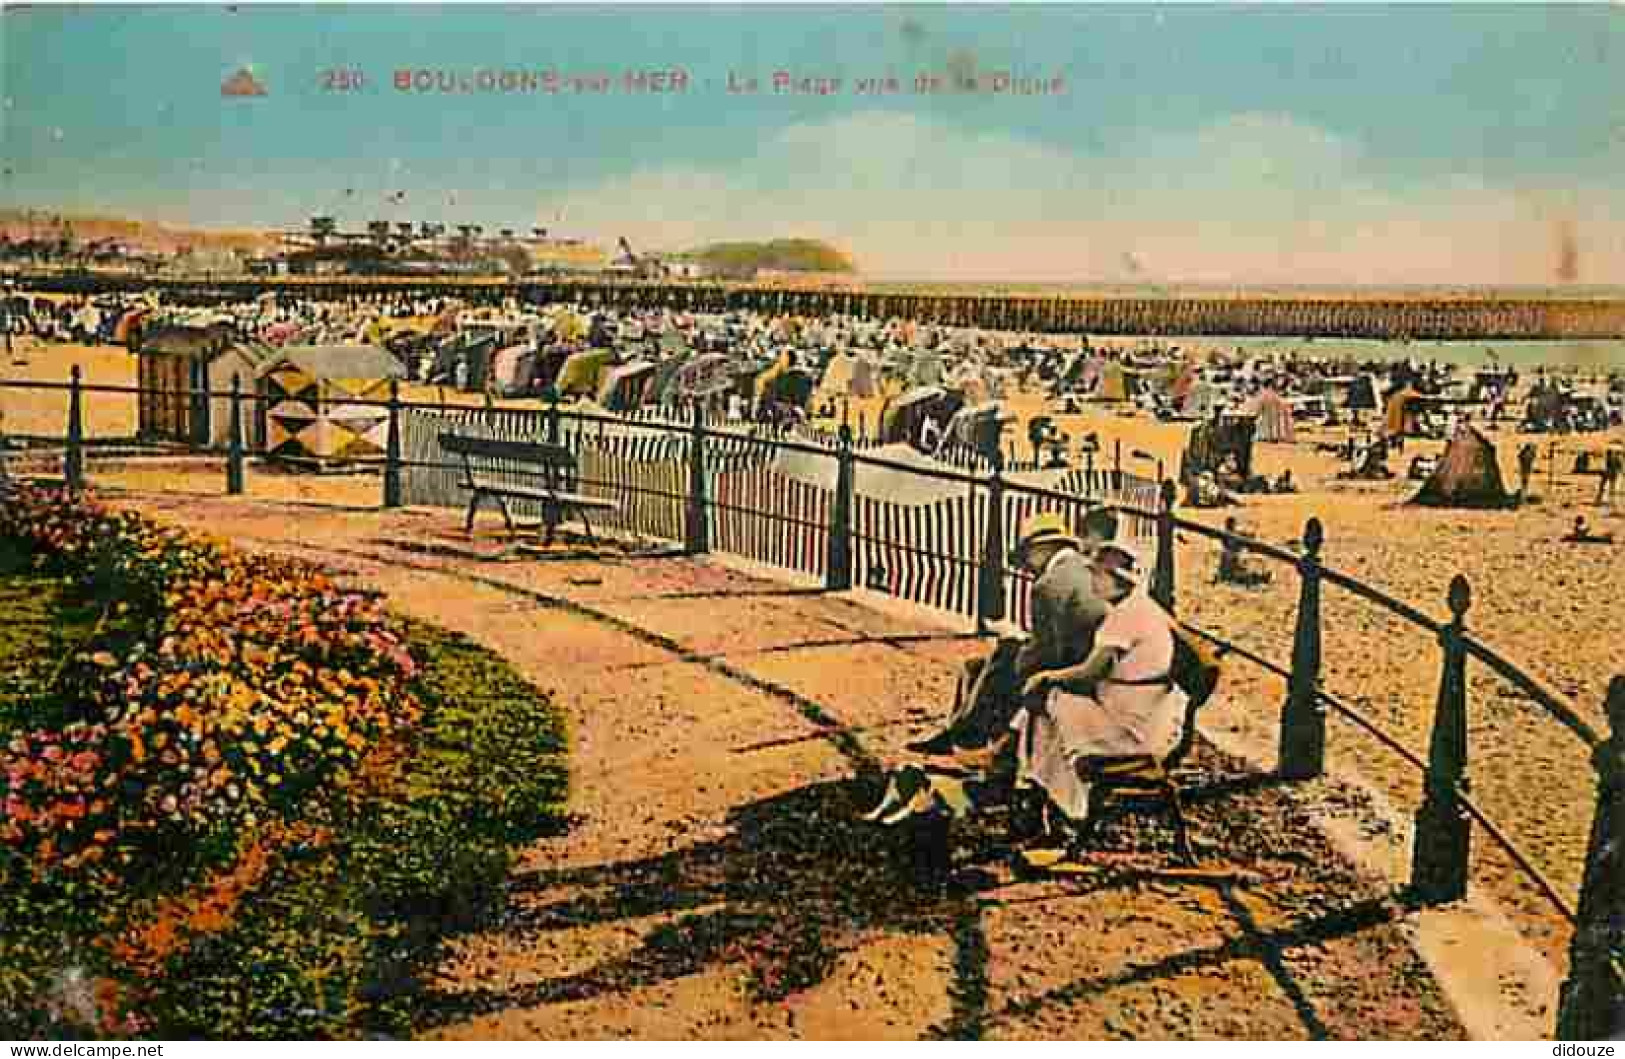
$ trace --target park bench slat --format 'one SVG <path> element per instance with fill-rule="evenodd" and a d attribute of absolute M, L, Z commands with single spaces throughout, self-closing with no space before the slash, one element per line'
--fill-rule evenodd
<path fill-rule="evenodd" d="M 586 529 L 589 540 L 594 537 L 586 514 L 590 510 L 617 510 L 617 501 L 571 491 L 578 465 L 575 455 L 565 446 L 539 442 L 481 438 L 447 432 L 437 438 L 442 450 L 459 457 L 464 473 L 463 487 L 472 491 L 464 528 L 471 534 L 479 501 L 488 496 L 497 501 L 511 534 L 517 531 L 506 498 L 533 500 L 543 504 L 543 518 L 547 529 L 546 544 L 553 541 L 558 523 L 567 512 L 574 510 Z M 489 476 L 500 473 L 540 476 L 540 484 L 516 484 L 498 481 Z M 498 461 L 536 467 L 534 472 L 498 465 Z"/>

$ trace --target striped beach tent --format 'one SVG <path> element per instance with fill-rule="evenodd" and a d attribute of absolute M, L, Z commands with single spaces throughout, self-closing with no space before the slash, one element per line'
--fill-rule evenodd
<path fill-rule="evenodd" d="M 1256 418 L 1255 440 L 1259 442 L 1295 443 L 1295 430 L 1290 406 L 1274 389 L 1266 389 L 1250 402 L 1247 412 Z"/>

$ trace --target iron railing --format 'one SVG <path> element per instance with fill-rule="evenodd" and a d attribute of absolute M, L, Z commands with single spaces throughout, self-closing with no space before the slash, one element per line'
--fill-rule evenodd
<path fill-rule="evenodd" d="M 1451 581 L 1445 621 L 1320 562 L 1326 534 L 1317 519 L 1307 521 L 1299 553 L 1176 516 L 1172 482 L 1153 483 L 1114 469 L 1092 479 L 1092 496 L 1009 481 L 997 455 L 986 474 L 897 462 L 858 450 L 846 430 L 833 446 L 786 437 L 755 437 L 709 427 L 698 413 L 686 424 L 647 416 L 628 418 L 550 407 L 517 410 L 402 400 L 394 386 L 387 400 L 343 400 L 345 409 L 379 409 L 386 434 L 379 453 L 346 460 L 352 467 L 382 472 L 382 506 L 459 503 L 444 477 L 458 469 L 423 443 L 430 431 L 452 430 L 564 442 L 581 461 L 577 487 L 622 502 L 622 530 L 681 543 L 690 552 L 722 551 L 821 578 L 830 591 L 861 585 L 975 618 L 980 631 L 1001 617 L 1026 618 L 1032 578 L 1006 566 L 1020 519 L 1040 510 L 1060 511 L 1075 522 L 1091 506 L 1111 504 L 1125 529 L 1156 546 L 1151 592 L 1173 614 L 1176 609 L 1175 540 L 1182 535 L 1204 538 L 1296 570 L 1300 583 L 1291 665 L 1285 667 L 1207 630 L 1193 630 L 1214 645 L 1288 681 L 1280 718 L 1278 772 L 1286 779 L 1307 779 L 1324 774 L 1329 712 L 1346 718 L 1423 775 L 1424 796 L 1415 818 L 1409 893 L 1420 904 L 1442 904 L 1467 895 L 1473 823 L 1478 825 L 1575 929 L 1555 1030 L 1559 1037 L 1593 1040 L 1625 1030 L 1625 675 L 1613 678 L 1604 705 L 1609 734 L 1593 729 L 1571 702 L 1473 636 L 1466 623 L 1472 595 L 1465 577 Z M 1475 660 L 1509 682 L 1590 752 L 1596 773 L 1596 802 L 1578 903 L 1573 905 L 1495 820 L 1468 797 L 1468 663 Z M 1368 602 L 1441 643 L 1443 659 L 1428 754 L 1424 760 L 1371 719 L 1322 688 L 1321 593 L 1329 585 Z M 61 465 L 69 489 L 85 486 L 84 394 L 142 395 L 136 386 L 85 386 L 76 366 L 67 384 L 0 380 L 0 391 L 20 389 L 66 392 L 68 401 Z M 221 395 L 231 401 L 226 461 L 228 494 L 243 493 L 247 476 L 244 406 L 266 401 L 234 381 L 230 391 L 189 394 L 194 406 Z M 859 474 L 884 475 L 921 493 L 909 503 L 858 489 Z M 829 484 L 787 474 L 779 463 L 794 456 L 817 467 Z M 500 470 L 520 478 L 535 471 L 518 465 Z"/>

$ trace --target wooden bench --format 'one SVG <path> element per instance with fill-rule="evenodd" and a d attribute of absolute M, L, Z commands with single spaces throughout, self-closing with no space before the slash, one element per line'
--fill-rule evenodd
<path fill-rule="evenodd" d="M 546 529 L 545 545 L 553 542 L 558 524 L 572 511 L 582 520 L 589 540 L 595 540 L 588 516 L 590 510 L 618 510 L 617 502 L 577 492 L 577 458 L 564 446 L 543 443 L 479 438 L 443 432 L 438 439 L 441 450 L 459 456 L 465 477 L 461 485 L 472 492 L 464 527 L 472 536 L 475 513 L 483 497 L 495 498 L 511 535 L 518 531 L 507 502 L 509 498 L 540 502 Z M 503 474 L 520 473 L 535 480 L 534 484 L 517 484 L 500 480 Z"/>

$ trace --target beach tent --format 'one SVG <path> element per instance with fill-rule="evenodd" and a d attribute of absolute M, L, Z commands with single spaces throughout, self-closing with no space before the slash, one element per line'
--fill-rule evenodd
<path fill-rule="evenodd" d="M 1411 502 L 1424 505 L 1450 507 L 1493 508 L 1510 506 L 1513 501 L 1506 491 L 1494 447 L 1483 434 L 1464 422 L 1457 430 L 1432 474 Z"/>
<path fill-rule="evenodd" d="M 613 363 L 614 355 L 612 350 L 600 348 L 574 352 L 562 365 L 554 385 L 563 395 L 589 396 L 597 393 L 602 374 Z"/>
<path fill-rule="evenodd" d="M 911 443 L 917 440 L 925 419 L 930 418 L 946 424 L 963 404 L 963 398 L 957 394 L 952 394 L 938 386 L 916 387 L 906 392 L 883 409 L 879 434 L 881 442 L 900 442 Z"/>
<path fill-rule="evenodd" d="M 1005 425 L 1015 421 L 1018 417 L 997 401 L 990 401 L 979 405 L 961 407 L 953 415 L 944 431 L 945 439 L 963 446 L 975 452 L 984 454 L 998 449 Z"/>
<path fill-rule="evenodd" d="M 388 400 L 390 380 L 406 377 L 402 365 L 383 348 L 368 345 L 284 346 L 260 369 L 259 383 L 267 403 L 266 447 L 271 456 L 297 460 L 328 461 L 382 456 L 384 452 L 388 417 L 387 408 L 351 402 Z"/>
<path fill-rule="evenodd" d="M 907 370 L 907 377 L 912 387 L 940 386 L 944 380 L 944 358 L 938 353 L 931 350 L 919 350 L 912 355 Z"/>
<path fill-rule="evenodd" d="M 556 343 L 547 345 L 539 351 L 532 376 L 532 387 L 538 389 L 545 389 L 553 386 L 565 364 L 577 349 L 567 344 Z"/>
<path fill-rule="evenodd" d="M 1186 411 L 1186 414 L 1191 414 L 1185 401 L 1198 386 L 1200 379 L 1195 365 L 1186 365 L 1182 370 L 1178 371 L 1168 389 L 1169 396 Z"/>
<path fill-rule="evenodd" d="M 851 394 L 858 359 L 849 354 L 843 353 L 833 356 L 826 366 L 819 383 L 819 391 L 832 397 L 847 396 Z"/>
<path fill-rule="evenodd" d="M 1390 437 L 1414 436 L 1421 433 L 1421 419 L 1424 408 L 1421 395 L 1414 389 L 1408 385 L 1388 396 L 1385 407 L 1385 434 Z"/>
<path fill-rule="evenodd" d="M 1250 402 L 1248 412 L 1256 418 L 1254 440 L 1260 442 L 1295 443 L 1295 431 L 1291 408 L 1285 400 L 1273 389 L 1266 389 Z"/>
<path fill-rule="evenodd" d="M 135 308 L 127 311 L 120 317 L 113 330 L 113 339 L 116 344 L 129 345 L 133 336 L 138 335 L 143 321 L 149 314 L 151 310 L 144 308 Z"/>
<path fill-rule="evenodd" d="M 774 377 L 765 392 L 760 397 L 766 401 L 805 409 L 809 403 L 815 388 L 815 382 L 810 372 L 799 368 L 790 368 Z"/>
<path fill-rule="evenodd" d="M 1363 374 L 1353 378 L 1349 383 L 1344 407 L 1352 411 L 1372 411 L 1380 407 L 1379 402 L 1380 389 L 1376 378 L 1370 374 Z"/>
<path fill-rule="evenodd" d="M 524 395 L 530 392 L 538 360 L 535 347 L 528 343 L 521 343 L 499 350 L 492 359 L 490 371 L 492 390 L 499 395 L 508 397 Z"/>
<path fill-rule="evenodd" d="M 858 355 L 853 358 L 852 375 L 848 394 L 854 397 L 867 398 L 879 395 L 879 368 L 873 360 L 863 355 Z"/>
<path fill-rule="evenodd" d="M 656 367 L 652 361 L 638 360 L 621 365 L 609 367 L 603 372 L 597 395 L 597 402 L 610 411 L 617 412 L 629 411 L 641 405 L 648 390 L 648 385 L 653 379 Z"/>
<path fill-rule="evenodd" d="M 1101 401 L 1128 401 L 1139 393 L 1138 376 L 1127 369 L 1119 362 L 1106 362 L 1101 369 L 1096 396 Z"/>
<path fill-rule="evenodd" d="M 1199 380 L 1187 389 L 1179 406 L 1181 415 L 1197 419 L 1206 419 L 1225 405 L 1225 394 L 1216 384 L 1203 380 Z"/>
<path fill-rule="evenodd" d="M 766 369 L 755 376 L 753 382 L 751 396 L 758 401 L 762 400 L 769 392 L 777 379 L 790 369 L 791 363 L 791 356 L 788 349 L 779 355 Z"/>
<path fill-rule="evenodd" d="M 677 388 L 684 395 L 703 397 L 725 392 L 733 385 L 732 366 L 729 356 L 719 353 L 708 353 L 685 361 L 678 373 Z"/>
<path fill-rule="evenodd" d="M 672 356 L 659 362 L 651 379 L 648 392 L 650 400 L 662 404 L 672 401 L 680 391 L 679 384 L 683 367 L 689 358 L 682 356 Z"/>

